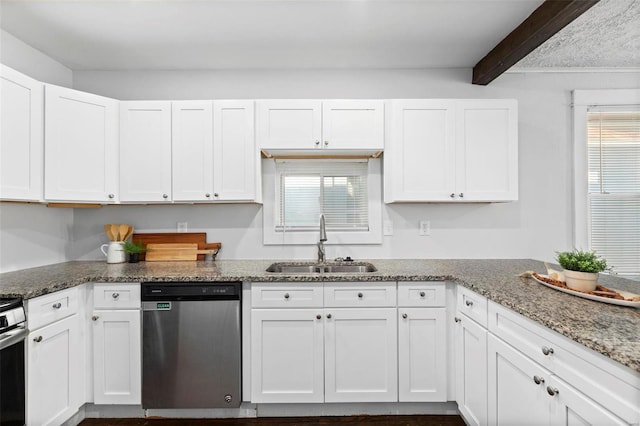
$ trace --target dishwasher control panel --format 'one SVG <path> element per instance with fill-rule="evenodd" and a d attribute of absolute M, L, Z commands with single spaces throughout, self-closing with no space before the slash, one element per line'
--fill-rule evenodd
<path fill-rule="evenodd" d="M 156 301 L 171 300 L 175 301 L 188 300 L 239 300 L 241 292 L 241 282 L 200 282 L 196 283 L 190 282 L 173 282 L 151 283 L 142 283 L 142 301 Z M 158 310 L 163 309 L 159 305 Z M 169 310 L 171 306 L 164 308 Z"/>

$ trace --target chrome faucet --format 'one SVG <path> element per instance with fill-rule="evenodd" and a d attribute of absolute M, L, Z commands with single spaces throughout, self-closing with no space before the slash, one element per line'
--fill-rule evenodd
<path fill-rule="evenodd" d="M 318 262 L 325 262 L 325 251 L 324 242 L 327 241 L 327 237 L 325 227 L 325 219 L 323 213 L 320 218 L 320 234 L 319 241 L 317 245 L 318 249 Z"/>

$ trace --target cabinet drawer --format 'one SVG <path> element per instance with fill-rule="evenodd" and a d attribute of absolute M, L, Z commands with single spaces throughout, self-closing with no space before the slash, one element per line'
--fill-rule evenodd
<path fill-rule="evenodd" d="M 141 305 L 140 298 L 140 283 L 117 284 L 109 283 L 95 283 L 93 289 L 93 294 L 94 308 L 99 309 L 139 309 Z"/>
<path fill-rule="evenodd" d="M 275 283 L 268 284 L 252 284 L 251 293 L 251 305 L 255 308 L 280 308 L 287 307 L 294 308 L 311 307 L 309 308 L 317 307 L 322 308 L 323 304 L 322 283 L 295 284 Z"/>
<path fill-rule="evenodd" d="M 27 300 L 28 322 L 28 326 L 31 331 L 77 313 L 79 305 L 79 288 L 75 287 Z"/>
<path fill-rule="evenodd" d="M 398 282 L 398 306 L 405 307 L 445 307 L 445 301 L 446 287 L 443 281 L 437 282 Z"/>
<path fill-rule="evenodd" d="M 456 307 L 457 311 L 463 313 L 480 324 L 481 325 L 486 328 L 487 326 L 487 300 L 485 297 L 478 294 L 459 285 L 457 286 L 457 305 Z"/>
<path fill-rule="evenodd" d="M 544 327 L 521 315 L 493 302 L 489 302 L 488 327 L 489 331 L 573 386 L 629 423 L 636 423 L 640 418 L 640 407 L 637 400 L 640 395 L 640 376 L 629 371 L 615 362 L 579 344 Z"/>
<path fill-rule="evenodd" d="M 344 282 L 346 283 L 325 284 L 324 293 L 324 303 L 325 307 L 396 307 L 396 287 L 395 283 L 385 282 L 379 283 L 375 282 L 363 283 L 359 282 L 355 283 Z"/>

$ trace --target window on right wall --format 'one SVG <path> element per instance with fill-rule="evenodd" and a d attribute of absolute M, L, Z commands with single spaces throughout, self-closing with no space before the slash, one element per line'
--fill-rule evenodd
<path fill-rule="evenodd" d="M 610 107 L 599 106 L 587 108 L 588 211 L 590 248 L 606 259 L 616 273 L 623 275 L 640 275 L 640 108 Z"/>

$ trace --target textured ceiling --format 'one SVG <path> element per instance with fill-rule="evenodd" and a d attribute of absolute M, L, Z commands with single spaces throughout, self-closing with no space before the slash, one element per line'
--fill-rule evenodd
<path fill-rule="evenodd" d="M 640 0 L 601 0 L 601 1 L 516 64 L 513 69 L 534 68 L 599 67 L 604 68 L 640 67 Z"/>

